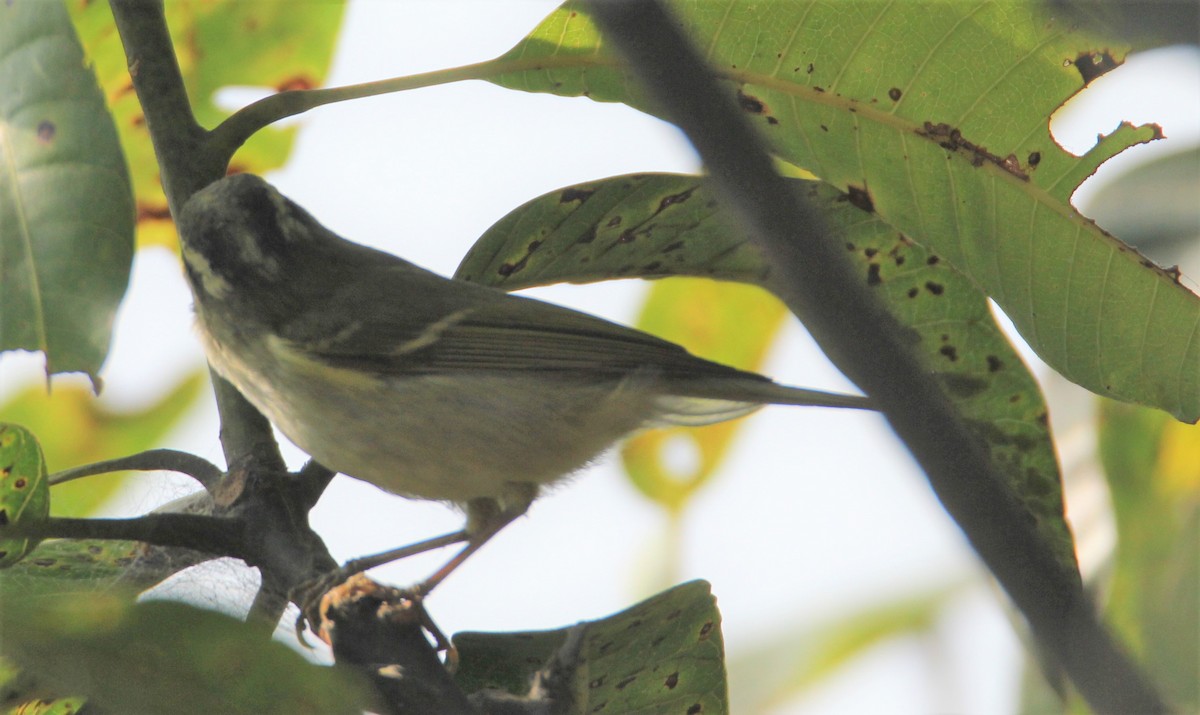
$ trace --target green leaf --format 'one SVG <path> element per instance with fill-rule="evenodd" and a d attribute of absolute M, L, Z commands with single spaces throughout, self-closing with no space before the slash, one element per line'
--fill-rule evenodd
<path fill-rule="evenodd" d="M 128 173 L 112 121 L 95 79 L 83 61 L 82 51 L 62 3 L 36 0 L 17 0 L 0 5 L 0 351 L 16 349 L 45 352 L 47 374 L 82 371 L 95 382 L 109 347 L 115 311 L 127 287 L 133 251 L 133 204 Z"/>
<path fill-rule="evenodd" d="M 57 385 L 50 394 L 41 386 L 31 386 L 0 406 L 0 414 L 4 420 L 22 424 L 40 437 L 48 465 L 55 470 L 124 456 L 156 447 L 195 403 L 207 381 L 207 370 L 199 369 L 185 376 L 155 403 L 136 410 L 118 412 L 107 408 L 89 391 L 77 385 Z M 86 516 L 121 487 L 124 478 L 119 474 L 109 474 L 54 486 L 54 513 L 59 516 Z"/>
<path fill-rule="evenodd" d="M 152 601 L 133 604 L 127 595 L 95 594 L 88 598 L 43 598 L 34 602 L 6 603 L 0 621 L 5 637 L 0 643 L 0 653 L 32 673 L 57 692 L 78 694 L 108 713 L 224 713 L 359 713 L 368 705 L 367 688 L 344 672 L 313 664 L 282 643 L 266 639 L 256 629 L 232 617 L 173 602 Z"/>
<path fill-rule="evenodd" d="M 1200 613 L 1194 605 L 1200 602 L 1200 426 L 1183 425 L 1155 412 L 1109 402 L 1102 405 L 1099 451 L 1109 486 L 1117 524 L 1118 540 L 1108 613 L 1113 622 L 1173 700 L 1189 712 L 1200 708 Z"/>
<path fill-rule="evenodd" d="M 14 424 L 0 422 L 0 527 L 27 525 L 47 518 L 50 504 L 48 477 L 45 461 L 36 438 L 29 430 Z M 18 562 L 36 545 L 37 541 L 27 538 L 13 539 L 0 539 L 0 569 L 7 568 Z"/>
<path fill-rule="evenodd" d="M 243 2 L 239 0 L 172 0 L 165 5 L 169 28 L 197 120 L 210 129 L 229 114 L 216 106 L 215 93 L 225 87 L 258 87 L 279 90 L 321 86 L 328 71 L 344 12 L 344 3 L 339 0 L 320 2 Z M 126 58 L 107 2 L 74 2 L 69 5 L 89 59 L 94 66 L 117 121 L 122 145 L 130 158 L 137 204 L 139 245 L 165 245 L 175 250 L 176 237 L 158 175 L 158 168 L 142 110 L 130 83 Z M 295 128 L 269 128 L 256 134 L 237 154 L 232 164 L 239 171 L 262 174 L 282 166 L 291 151 Z"/>
<path fill-rule="evenodd" d="M 859 268 L 863 283 L 875 290 L 892 314 L 918 338 L 916 350 L 930 371 L 938 376 L 976 433 L 988 444 L 992 456 L 1064 563 L 1075 569 L 1073 540 L 1063 514 L 1061 481 L 1047 421 L 1047 411 L 1037 383 L 995 323 L 985 299 L 975 284 L 948 264 L 873 215 L 856 208 L 854 197 L 814 181 L 801 184 Z M 498 221 L 473 246 L 455 275 L 510 290 L 548 282 L 601 280 L 612 277 L 660 277 L 666 275 L 690 275 L 748 282 L 765 282 L 771 269 L 726 216 L 721 215 L 710 187 L 699 177 L 649 174 L 614 178 L 568 187 L 530 201 Z"/>
<path fill-rule="evenodd" d="M 456 633 L 454 642 L 461 652 L 461 666 L 455 677 L 458 684 L 469 694 L 490 687 L 518 695 L 527 694 L 531 677 L 555 657 L 568 668 L 568 687 L 574 698 L 568 713 L 700 713 L 718 715 L 728 712 L 719 614 L 708 583 L 699 581 L 682 584 L 613 616 L 575 626 L 578 650 L 562 647 L 572 629 L 524 633 Z"/>
<path fill-rule="evenodd" d="M 1125 48 L 1064 26 L 1032 4 L 972 2 L 888 3 L 821 0 L 772 3 L 709 0 L 672 3 L 682 23 L 784 161 L 806 168 L 960 270 L 999 303 L 1037 354 L 1067 377 L 1099 394 L 1158 407 L 1190 423 L 1200 418 L 1200 300 L 1176 279 L 1078 214 L 1068 203 L 1071 193 L 1100 163 L 1128 146 L 1160 136 L 1157 127 L 1121 127 L 1081 158 L 1072 156 L 1052 141 L 1048 115 L 1089 81 L 1123 61 Z M 585 10 L 573 1 L 553 13 L 523 41 L 497 61 L 489 80 L 510 88 L 620 102 L 654 112 L 600 38 Z"/>

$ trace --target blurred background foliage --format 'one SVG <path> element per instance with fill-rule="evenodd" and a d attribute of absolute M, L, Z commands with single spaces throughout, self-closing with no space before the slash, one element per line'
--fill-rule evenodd
<path fill-rule="evenodd" d="M 1200 706 L 1200 427 L 1178 423 L 1164 413 L 1106 401 L 1073 390 L 1061 395 L 1050 388 L 1051 412 L 1078 416 L 1055 428 L 1059 434 L 1090 433 L 1095 459 L 1068 464 L 1067 484 L 1090 480 L 1103 484 L 1117 536 L 1090 584 L 1103 603 L 1109 618 L 1176 703 L 1193 712 Z M 289 88 L 319 86 L 331 61 L 342 10 L 341 3 L 247 3 L 227 1 L 167 3 L 185 77 L 202 123 L 211 126 L 222 116 L 212 99 L 216 89 L 227 86 Z M 940 615 L 963 593 L 964 584 L 940 584 L 907 598 L 883 602 L 828 623 L 781 616 L 778 632 L 729 663 L 736 711 L 764 712 L 814 688 L 853 660 L 895 638 L 935 638 Z M 51 471 L 156 447 L 208 393 L 205 373 L 192 373 L 179 380 L 149 405 L 135 410 L 115 410 L 80 385 L 7 387 L 0 420 L 22 424 L 39 436 Z M 1200 247 L 1200 149 L 1194 147 L 1139 167 L 1105 187 L 1084 212 L 1164 265 L 1181 264 L 1196 276 Z M 692 280 L 659 281 L 651 289 L 639 324 L 705 355 L 751 369 L 759 365 L 784 317 L 780 305 L 757 289 Z M 173 232 L 159 184 L 144 122 L 124 75 L 125 61 L 105 2 L 68 3 L 82 41 L 109 101 L 132 172 L 137 200 L 139 247 L 173 245 Z M 733 423 L 698 429 L 677 429 L 640 436 L 624 446 L 623 455 L 632 483 L 645 497 L 663 509 L 665 531 L 679 531 L 689 507 L 720 464 L 738 427 Z M 1147 13 L 1144 3 L 1052 1 L 1083 20 L 1128 29 L 1138 49 L 1197 41 L 1197 4 L 1163 2 Z M 55 487 L 54 514 L 80 516 L 96 513 L 123 482 L 103 477 Z M 261 132 L 235 159 L 236 169 L 261 173 L 285 164 L 296 130 L 292 128 Z M 1049 712 L 1060 707 L 1031 660 L 1021 697 L 1022 712 Z M 14 709 L 8 712 L 56 712 L 49 703 L 42 710 Z M 745 315 L 759 316 L 749 324 L 736 318 Z M 673 449 L 686 457 L 664 460 Z M 1072 711 L 1086 711 L 1075 697 Z"/>

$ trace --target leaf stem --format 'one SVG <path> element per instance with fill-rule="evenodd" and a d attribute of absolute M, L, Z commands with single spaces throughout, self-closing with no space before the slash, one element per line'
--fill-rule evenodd
<path fill-rule="evenodd" d="M 458 67 L 338 87 L 280 92 L 254 102 L 237 111 L 212 130 L 212 146 L 229 157 L 256 132 L 273 123 L 327 104 L 474 79 L 484 79 L 490 75 L 512 70 L 507 67 L 511 62 L 494 59 Z"/>
<path fill-rule="evenodd" d="M 51 486 L 90 476 L 128 470 L 143 471 L 172 471 L 189 475 L 211 492 L 223 474 L 219 467 L 200 457 L 189 453 L 168 449 L 155 449 L 128 456 L 75 467 L 50 475 L 49 482 Z"/>

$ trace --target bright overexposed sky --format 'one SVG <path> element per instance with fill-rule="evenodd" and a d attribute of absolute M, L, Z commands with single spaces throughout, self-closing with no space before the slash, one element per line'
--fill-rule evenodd
<path fill-rule="evenodd" d="M 680 558 L 663 563 L 666 517 L 636 495 L 608 458 L 539 502 L 437 590 L 427 605 L 445 631 L 557 628 L 622 609 L 670 585 L 662 574 L 711 580 L 722 611 L 727 651 L 734 658 L 758 639 L 949 583 L 976 579 L 936 630 L 934 640 L 900 641 L 877 650 L 809 694 L 773 713 L 1009 713 L 1015 706 L 1019 645 L 998 598 L 961 537 L 879 417 L 851 412 L 774 407 L 755 414 L 723 473 L 689 511 Z M 510 209 L 544 192 L 577 182 L 637 171 L 697 171 L 697 160 L 681 134 L 669 125 L 620 105 L 515 92 L 472 81 L 327 107 L 303 117 L 294 159 L 269 179 L 332 229 L 354 240 L 380 247 L 447 275 L 476 238 Z M 351 2 L 329 84 L 346 84 L 478 62 L 505 52 L 555 6 L 554 2 L 402 2 L 359 0 Z M 120 315 L 114 351 L 104 373 L 107 400 L 126 403 L 150 398 L 203 358 L 190 329 L 190 300 L 174 258 L 162 251 L 140 253 L 129 298 Z M 1088 126 L 1055 129 L 1066 148 L 1079 153 L 1122 120 L 1162 123 L 1169 140 L 1128 152 L 1133 163 L 1174 146 L 1200 143 L 1200 54 L 1175 49 L 1136 59 L 1088 89 Z M 410 502 L 340 476 L 313 513 L 313 524 L 340 560 L 458 529 L 462 517 L 441 505 Z M 782 382 L 818 388 L 852 389 L 821 355 L 801 327 L 792 324 L 763 371 Z M 533 294 L 621 321 L 632 321 L 644 284 L 626 281 L 593 286 L 548 287 Z M 169 442 L 220 462 L 215 412 L 205 405 Z M 376 578 L 399 585 L 420 579 L 445 556 L 437 555 L 379 569 Z M 37 375 L 37 359 L 10 355 L 0 362 L 0 394 Z M 113 509 L 144 510 L 177 494 L 172 488 L 154 486 L 127 497 Z M 219 592 L 200 576 L 191 585 Z"/>

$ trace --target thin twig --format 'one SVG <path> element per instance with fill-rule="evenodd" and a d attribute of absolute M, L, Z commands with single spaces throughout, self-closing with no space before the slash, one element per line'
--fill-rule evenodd
<path fill-rule="evenodd" d="M 190 476 L 207 489 L 211 491 L 224 474 L 219 467 L 196 455 L 172 449 L 155 449 L 128 456 L 75 467 L 52 474 L 49 478 L 50 485 L 57 485 L 89 476 L 130 470 L 137 471 L 172 471 Z"/>

